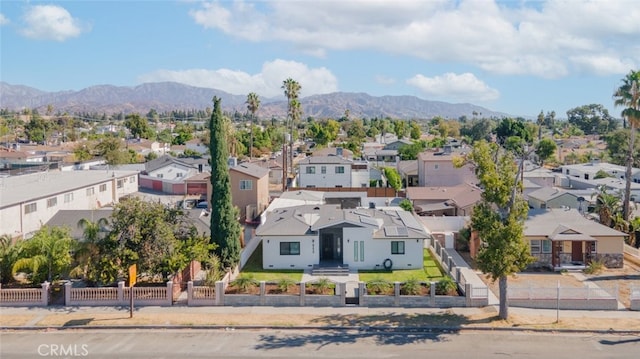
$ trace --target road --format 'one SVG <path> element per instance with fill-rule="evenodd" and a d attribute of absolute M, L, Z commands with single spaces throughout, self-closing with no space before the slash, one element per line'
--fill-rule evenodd
<path fill-rule="evenodd" d="M 70 330 L 33 332 L 29 331 L 9 331 L 0 333 L 0 358 L 74 357 L 97 358 L 327 358 L 453 358 L 457 359 L 476 358 L 617 358 L 637 358 L 640 351 L 640 336 L 621 336 L 597 334 L 566 334 L 560 333 L 546 334 L 526 332 L 496 332 L 466 331 L 455 333 L 368 332 L 313 330 L 148 330 L 123 329 L 119 330 Z"/>

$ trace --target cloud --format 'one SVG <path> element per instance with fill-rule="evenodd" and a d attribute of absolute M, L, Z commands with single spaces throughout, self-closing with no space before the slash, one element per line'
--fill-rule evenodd
<path fill-rule="evenodd" d="M 406 55 L 430 61 L 449 62 L 474 66 L 490 73 L 511 75 L 515 74 L 530 75 L 546 78 L 556 78 L 569 75 L 574 71 L 591 71 L 596 74 L 620 74 L 621 66 L 585 66 L 585 59 L 596 58 L 604 54 L 617 58 L 617 62 L 637 66 L 640 62 L 637 40 L 640 36 L 640 6 L 630 6 L 630 1 L 550 0 L 539 2 L 507 2 L 460 0 L 405 0 L 392 2 L 371 0 L 367 1 L 286 1 L 247 3 L 243 1 L 203 3 L 189 13 L 196 23 L 208 29 L 216 30 L 247 41 L 280 41 L 289 43 L 303 53 L 329 57 L 331 51 L 352 50 L 372 50 L 395 55 Z"/>
<path fill-rule="evenodd" d="M 406 81 L 407 84 L 415 87 L 421 90 L 423 94 L 432 99 L 436 98 L 466 102 L 479 101 L 487 101 L 499 99 L 500 93 L 495 89 L 491 88 L 471 73 L 456 74 L 454 73 L 446 73 L 442 75 L 429 78 L 423 75 L 418 74 Z"/>
<path fill-rule="evenodd" d="M 21 32 L 27 37 L 35 39 L 48 40 L 63 41 L 70 38 L 79 36 L 84 31 L 78 19 L 73 18 L 69 12 L 65 8 L 55 5 L 37 5 L 31 7 L 25 12 L 24 17 L 25 26 Z"/>
<path fill-rule="evenodd" d="M 0 26 L 2 26 L 10 23 L 9 19 L 4 16 L 4 14 L 0 13 Z"/>
<path fill-rule="evenodd" d="M 199 87 L 213 88 L 238 95 L 243 95 L 253 92 L 266 97 L 285 96 L 281 88 L 283 81 L 288 78 L 294 78 L 301 86 L 300 97 L 318 94 L 330 93 L 338 91 L 337 79 L 329 70 L 323 67 L 317 68 L 310 68 L 306 65 L 298 62 L 277 59 L 273 61 L 264 63 L 260 73 L 251 74 L 241 71 L 226 69 L 219 69 L 215 70 L 205 69 L 171 70 L 159 70 L 139 77 L 138 82 L 153 82 L 172 81 Z"/>

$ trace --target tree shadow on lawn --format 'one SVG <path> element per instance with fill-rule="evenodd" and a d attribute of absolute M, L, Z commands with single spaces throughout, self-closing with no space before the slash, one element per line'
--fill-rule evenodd
<path fill-rule="evenodd" d="M 302 334 L 262 335 L 259 339 L 261 343 L 256 345 L 255 349 L 276 349 L 288 347 L 301 347 L 307 345 L 317 345 L 318 349 L 329 344 L 351 344 L 364 338 L 370 338 L 378 345 L 403 345 L 416 343 L 435 342 L 447 340 L 444 335 L 456 334 L 466 325 L 488 323 L 499 320 L 498 315 L 474 320 L 462 315 L 447 313 L 436 313 L 434 314 L 400 314 L 378 315 L 333 315 L 311 320 L 312 324 L 323 324 L 317 330 Z M 353 327 L 359 327 L 357 333 Z M 323 326 L 330 329 L 322 329 Z"/>

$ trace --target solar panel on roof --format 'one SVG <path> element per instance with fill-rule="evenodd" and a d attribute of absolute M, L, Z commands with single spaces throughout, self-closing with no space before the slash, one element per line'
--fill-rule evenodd
<path fill-rule="evenodd" d="M 408 231 L 406 227 L 393 226 L 389 226 L 384 228 L 385 232 L 386 237 L 408 237 Z"/>

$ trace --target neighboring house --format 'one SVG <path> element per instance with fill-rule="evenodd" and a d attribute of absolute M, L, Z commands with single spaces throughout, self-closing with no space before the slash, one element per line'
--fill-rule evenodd
<path fill-rule="evenodd" d="M 357 209 L 341 209 L 335 205 L 304 205 L 295 207 L 279 208 L 269 213 L 264 223 L 257 228 L 256 235 L 261 238 L 263 247 L 263 269 L 306 269 L 315 266 L 346 266 L 359 269 L 381 269 L 386 267 L 396 269 L 413 269 L 422 268 L 424 239 L 430 238 L 423 227 L 411 213 L 403 210 Z"/>
<path fill-rule="evenodd" d="M 592 180 L 587 180 L 580 178 L 568 177 L 569 182 L 567 188 L 579 190 L 592 190 L 597 193 L 599 187 L 605 187 L 608 193 L 615 194 L 620 194 L 622 197 L 625 191 L 626 181 L 614 178 L 603 178 Z M 635 202 L 640 201 L 640 183 L 631 182 L 630 186 L 631 190 L 631 200 Z"/>
<path fill-rule="evenodd" d="M 203 141 L 199 138 L 193 138 L 185 143 L 185 148 L 188 150 L 194 151 L 203 155 L 207 154 L 209 150 L 208 146 L 202 142 Z"/>
<path fill-rule="evenodd" d="M 562 174 L 572 177 L 577 177 L 586 180 L 594 180 L 598 172 L 601 171 L 616 179 L 625 180 L 626 171 L 626 167 L 604 162 L 598 160 L 594 160 L 589 163 L 582 164 L 566 165 L 561 166 Z M 638 176 L 639 170 L 635 167 L 632 171 L 634 176 Z M 632 181 L 638 183 L 640 180 Z"/>
<path fill-rule="evenodd" d="M 102 220 L 106 220 L 110 222 L 113 211 L 113 208 L 100 208 L 102 209 L 89 210 L 85 209 L 79 210 L 59 210 L 46 224 L 48 227 L 69 227 L 71 237 L 77 240 L 80 240 L 84 238 L 84 229 L 78 225 L 81 220 L 86 220 L 90 222 L 97 223 Z M 110 230 L 108 222 L 105 226 L 101 226 L 99 232 L 103 235 Z"/>
<path fill-rule="evenodd" d="M 527 198 L 530 208 L 534 209 L 557 208 L 570 208 L 586 210 L 586 204 L 579 201 L 580 197 L 584 203 L 586 199 L 556 187 L 544 187 L 528 194 Z"/>
<path fill-rule="evenodd" d="M 417 216 L 418 220 L 423 224 L 428 233 L 432 236 L 434 240 L 439 242 L 441 246 L 446 248 L 459 249 L 456 245 L 460 236 L 460 231 L 466 227 L 469 227 L 470 223 L 470 216 L 441 217 L 431 216 Z"/>
<path fill-rule="evenodd" d="M 338 156 L 312 156 L 304 159 L 299 162 L 298 186 L 303 188 L 306 187 L 369 187 L 370 176 L 368 162 L 362 161 L 355 161 Z"/>
<path fill-rule="evenodd" d="M 140 187 L 158 192 L 169 194 L 193 194 L 202 192 L 202 188 L 201 183 L 197 181 L 187 182 L 186 180 L 201 173 L 206 173 L 207 166 L 201 162 L 205 159 L 200 159 L 200 163 L 196 163 L 194 159 L 179 159 L 168 155 L 164 155 L 145 164 L 145 171 L 140 174 Z M 195 187 L 188 187 L 189 183 Z"/>
<path fill-rule="evenodd" d="M 529 243 L 531 254 L 537 259 L 533 266 L 542 266 L 560 270 L 564 268 L 578 268 L 583 267 L 595 260 L 602 261 L 607 268 L 623 268 L 623 260 L 624 241 L 627 234 L 613 229 L 586 218 L 574 209 L 548 209 L 546 210 L 530 210 L 524 229 L 525 240 Z"/>
<path fill-rule="evenodd" d="M 283 166 L 282 164 L 284 156 L 278 156 L 274 159 L 268 159 L 264 158 L 260 159 L 254 159 L 251 163 L 260 167 L 267 169 L 269 172 L 269 184 L 282 184 L 283 178 Z"/>
<path fill-rule="evenodd" d="M 72 209 L 96 209 L 110 204 L 119 202 L 120 198 L 138 191 L 138 173 L 134 171 L 57 171 L 53 172 L 43 172 L 4 178 L 0 178 L 0 234 L 8 234 L 14 237 L 26 237 L 40 228 L 43 223 L 47 223 L 59 210 Z"/>
<path fill-rule="evenodd" d="M 476 203 L 478 203 L 481 199 L 482 190 L 470 184 L 460 184 L 460 185 L 448 187 L 443 186 L 435 187 L 410 187 L 406 189 L 407 197 L 413 204 L 415 212 L 423 216 L 470 216 Z"/>
<path fill-rule="evenodd" d="M 233 205 L 239 207 L 241 220 L 249 222 L 253 222 L 269 205 L 269 182 L 268 178 L 269 170 L 250 163 L 241 163 L 229 168 L 229 172 L 232 200 Z M 211 186 L 209 183 L 207 198 L 211 198 Z"/>
<path fill-rule="evenodd" d="M 466 165 L 460 168 L 456 168 L 453 163 L 453 157 L 457 154 L 461 154 L 461 152 L 457 152 L 449 146 L 445 146 L 444 150 L 438 151 L 426 151 L 419 154 L 417 162 L 418 164 L 418 178 L 419 186 L 423 187 L 434 186 L 454 186 L 467 183 L 476 184 L 477 180 L 471 165 Z"/>
<path fill-rule="evenodd" d="M 414 187 L 419 185 L 418 170 L 418 164 L 417 160 L 406 160 L 404 161 L 399 161 L 397 165 L 397 169 L 403 181 L 405 187 Z"/>
<path fill-rule="evenodd" d="M 412 142 L 406 139 L 401 139 L 386 144 L 383 149 L 386 150 L 392 150 L 399 151 L 402 147 L 413 144 Z"/>
<path fill-rule="evenodd" d="M 551 187 L 559 185 L 560 183 L 556 177 L 563 176 L 559 173 L 554 172 L 548 169 L 537 166 L 527 165 L 530 161 L 526 161 L 524 170 L 522 176 L 524 180 L 528 180 L 532 183 L 536 184 L 542 187 Z"/>
<path fill-rule="evenodd" d="M 398 150 L 376 149 L 368 149 L 363 151 L 366 160 L 372 162 L 376 162 L 377 165 L 382 166 L 390 164 L 395 164 L 398 160 Z"/>

